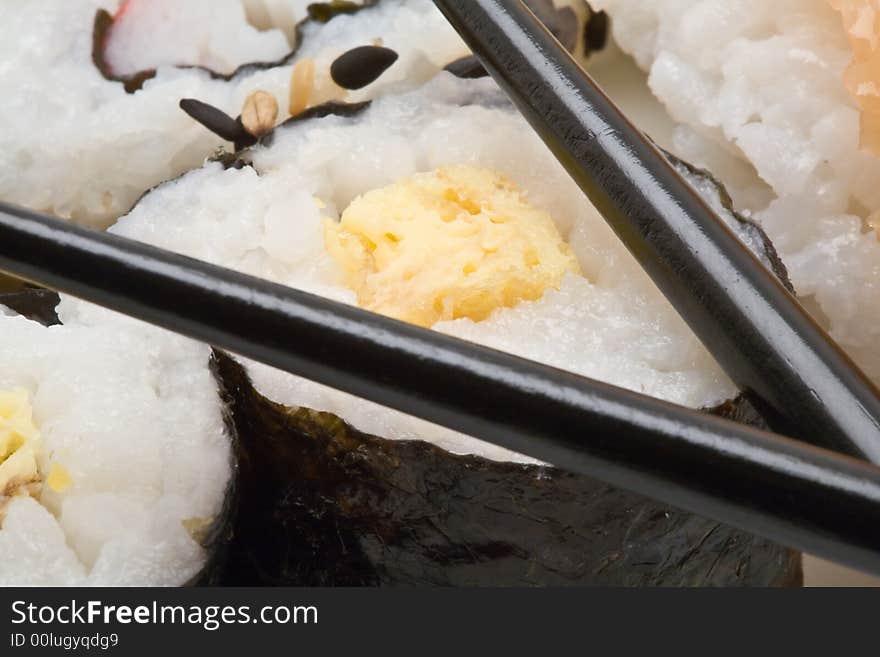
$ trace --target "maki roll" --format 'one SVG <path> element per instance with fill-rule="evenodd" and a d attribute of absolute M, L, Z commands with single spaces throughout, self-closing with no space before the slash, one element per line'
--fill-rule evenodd
<path fill-rule="evenodd" d="M 4 129 L 0 138 L 0 198 L 102 229 L 127 212 L 143 191 L 195 167 L 230 140 L 199 128 L 177 109 L 181 98 L 197 98 L 236 118 L 257 89 L 278 99 L 277 122 L 329 100 L 354 102 L 374 97 L 390 87 L 416 86 L 447 65 L 467 55 L 469 51 L 429 0 L 366 0 L 355 2 L 312 3 L 301 0 L 179 0 L 31 0 L 0 10 L 0 56 L 6 64 L 0 79 L 7 100 L 0 109 Z M 354 47 L 380 45 L 395 50 L 396 64 L 378 81 L 352 93 L 334 82 L 328 71 L 332 61 Z M 584 0 L 556 4 L 580 7 L 578 21 L 586 17 Z M 583 53 L 586 49 L 582 38 L 571 43 Z"/>
<path fill-rule="evenodd" d="M 442 72 L 415 90 L 384 95 L 367 104 L 324 106 L 324 110 L 281 125 L 229 162 L 215 161 L 151 190 L 110 231 L 685 405 L 757 421 L 724 374 L 491 80 L 464 80 Z M 793 584 L 800 580 L 799 556 L 784 548 L 386 408 L 246 360 L 215 353 L 215 366 L 239 434 L 240 514 L 222 581 L 239 584 Z M 680 162 L 681 168 L 760 258 L 784 277 L 784 271 L 760 230 L 732 211 L 729 197 L 710 177 Z M 61 305 L 61 315 L 92 326 L 131 321 L 84 304 Z"/>
<path fill-rule="evenodd" d="M 240 169 L 215 161 L 148 192 L 110 231 L 514 353 L 696 408 L 712 407 L 736 396 L 736 390 L 561 168 L 491 80 L 460 80 L 443 73 L 416 91 L 383 96 L 351 116 L 329 116 L 282 125 L 253 149 L 238 153 Z M 417 430 L 382 424 L 387 415 L 371 405 L 261 366 L 250 368 L 259 389 L 278 402 L 342 414 L 364 412 L 359 429 L 391 438 L 412 438 L 433 430 L 416 421 Z M 444 433 L 436 442 L 450 447 L 456 439 Z M 540 324 L 543 340 L 529 337 Z"/>
<path fill-rule="evenodd" d="M 178 585 L 202 578 L 210 581 L 225 551 L 222 539 L 233 510 L 227 499 L 232 479 L 231 441 L 213 377 L 205 366 L 207 347 L 144 327 L 147 332 L 58 323 L 49 316 L 57 297 L 32 290 L 0 295 L 0 302 L 55 323 L 48 327 L 0 304 L 0 524 L 0 585 Z"/>

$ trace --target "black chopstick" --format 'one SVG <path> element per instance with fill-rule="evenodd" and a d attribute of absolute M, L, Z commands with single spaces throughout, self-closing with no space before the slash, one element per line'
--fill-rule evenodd
<path fill-rule="evenodd" d="M 880 467 L 492 350 L 113 235 L 81 228 L 0 202 L 0 269 L 262 362 L 557 465 L 730 524 L 800 549 L 880 574 Z"/>
<path fill-rule="evenodd" d="M 741 243 L 655 147 L 623 114 L 519 0 L 434 0 L 437 5 L 499 83 L 645 269 L 737 385 L 745 392 L 777 431 L 880 463 L 880 400 L 876 389 L 785 289 Z"/>

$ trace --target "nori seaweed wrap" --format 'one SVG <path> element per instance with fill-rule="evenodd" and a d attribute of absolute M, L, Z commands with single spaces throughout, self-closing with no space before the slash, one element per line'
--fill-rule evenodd
<path fill-rule="evenodd" d="M 361 433 L 331 414 L 289 409 L 267 400 L 254 389 L 242 367 L 225 354 L 215 353 L 214 363 L 239 436 L 239 512 L 220 584 L 238 585 L 354 586 L 359 585 L 457 586 L 555 586 L 566 585 L 665 586 L 799 586 L 802 580 L 800 554 L 771 542 L 585 477 L 547 466 L 501 463 L 474 456 L 457 456 L 422 441 L 391 441 Z M 731 415 L 748 411 L 731 407 L 724 410 Z"/>

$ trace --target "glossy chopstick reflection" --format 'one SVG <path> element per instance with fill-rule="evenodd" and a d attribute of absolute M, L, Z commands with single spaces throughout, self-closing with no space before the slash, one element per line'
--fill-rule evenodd
<path fill-rule="evenodd" d="M 588 475 L 797 548 L 880 573 L 880 469 L 852 459 L 433 332 L 358 309 L 109 234 L 87 230 L 26 210 L 0 203 L 0 269 L 279 368 L 577 472 Z"/>
<path fill-rule="evenodd" d="M 500 84 L 644 268 L 741 390 L 745 392 L 779 432 L 880 463 L 880 399 L 876 389 L 770 272 L 766 270 L 667 161 L 660 151 L 631 123 L 519 0 L 434 0 L 438 6 Z"/>

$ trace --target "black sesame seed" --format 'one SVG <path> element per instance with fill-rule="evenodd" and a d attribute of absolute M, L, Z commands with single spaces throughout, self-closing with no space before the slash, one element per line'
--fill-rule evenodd
<path fill-rule="evenodd" d="M 337 58 L 332 64 L 330 68 L 331 77 L 337 85 L 346 89 L 353 90 L 363 88 L 376 80 L 398 59 L 398 55 L 394 50 L 378 46 L 371 46 L 358 47 L 348 51 Z"/>
<path fill-rule="evenodd" d="M 445 66 L 444 70 L 451 73 L 458 78 L 474 79 L 488 76 L 488 73 L 476 56 L 470 55 L 458 59 Z"/>
<path fill-rule="evenodd" d="M 212 132 L 225 140 L 235 142 L 251 139 L 250 135 L 246 132 L 240 122 L 226 114 L 220 109 L 198 100 L 189 98 L 180 100 L 179 107 L 195 120 Z"/>

